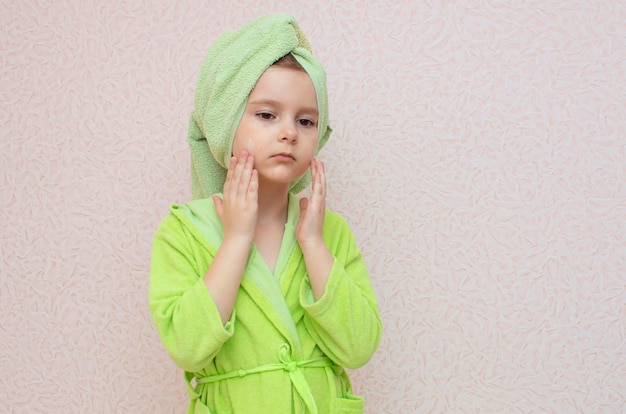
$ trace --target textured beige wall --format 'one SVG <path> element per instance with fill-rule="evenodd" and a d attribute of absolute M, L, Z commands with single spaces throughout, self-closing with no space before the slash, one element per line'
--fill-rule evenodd
<path fill-rule="evenodd" d="M 201 59 L 216 35 L 269 11 L 288 11 L 298 18 L 329 73 L 331 115 L 335 132 L 322 156 L 329 172 L 329 205 L 350 221 L 370 267 L 386 330 L 380 350 L 368 366 L 353 373 L 356 391 L 366 397 L 368 413 L 626 413 L 626 7 L 623 1 L 428 2 L 410 1 L 141 1 L 117 2 L 8 0 L 0 4 L 0 267 L 0 412 L 182 413 L 186 398 L 181 375 L 166 354 L 153 329 L 146 305 L 151 236 L 169 204 L 189 199 L 186 127 Z"/>

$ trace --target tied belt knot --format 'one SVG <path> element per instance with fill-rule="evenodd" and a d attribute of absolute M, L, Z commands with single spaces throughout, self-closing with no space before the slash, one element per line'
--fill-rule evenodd
<path fill-rule="evenodd" d="M 310 388 L 302 372 L 302 368 L 317 368 L 334 367 L 335 365 L 328 357 L 322 357 L 306 360 L 297 360 L 293 359 L 291 349 L 287 343 L 283 343 L 279 347 L 277 355 L 279 363 L 264 365 L 249 369 L 241 369 L 222 374 L 196 378 L 196 384 L 202 384 L 211 383 L 234 378 L 241 378 L 248 375 L 274 371 L 284 370 L 288 373 L 291 383 L 299 396 L 302 400 L 309 413 L 314 414 L 318 413 L 316 404 Z"/>
<path fill-rule="evenodd" d="M 299 361 L 293 360 L 291 356 L 291 352 L 290 348 L 288 344 L 284 343 L 279 347 L 278 354 L 278 359 L 283 366 L 283 369 L 288 372 L 292 372 L 301 366 L 304 366 L 303 362 L 308 362 L 306 361 Z"/>

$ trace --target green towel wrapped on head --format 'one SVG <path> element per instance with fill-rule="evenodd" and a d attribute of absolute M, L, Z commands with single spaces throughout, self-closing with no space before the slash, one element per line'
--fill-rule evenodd
<path fill-rule="evenodd" d="M 288 14 L 278 13 L 258 18 L 236 31 L 226 32 L 216 40 L 203 61 L 195 93 L 194 107 L 189 125 L 188 138 L 191 154 L 191 171 L 192 195 L 194 199 L 207 198 L 222 191 L 232 150 L 232 142 L 247 101 L 249 94 L 264 71 L 283 56 L 291 53 L 310 76 L 315 88 L 319 113 L 317 153 L 327 141 L 332 131 L 328 119 L 328 103 L 325 72 L 321 64 L 312 54 L 310 44 L 294 18 Z M 304 189 L 311 181 L 308 171 L 302 178 L 293 182 L 289 191 L 296 193 Z"/>

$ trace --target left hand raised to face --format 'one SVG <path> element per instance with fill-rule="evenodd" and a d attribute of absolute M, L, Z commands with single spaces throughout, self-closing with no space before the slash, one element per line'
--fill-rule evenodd
<path fill-rule="evenodd" d="M 326 182 L 325 179 L 324 167 L 323 162 L 312 157 L 310 166 L 312 178 L 312 184 L 310 197 L 300 199 L 300 217 L 295 230 L 297 240 L 303 250 L 308 246 L 312 246 L 318 243 L 323 243 L 323 227 L 325 215 Z"/>

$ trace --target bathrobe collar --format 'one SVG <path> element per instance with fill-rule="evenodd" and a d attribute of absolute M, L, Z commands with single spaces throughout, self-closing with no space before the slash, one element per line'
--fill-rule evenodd
<path fill-rule="evenodd" d="M 285 291 L 293 281 L 289 277 L 289 264 L 298 259 L 294 255 L 303 256 L 295 238 L 295 230 L 300 214 L 298 197 L 290 193 L 288 204 L 288 216 L 279 254 L 273 274 L 253 243 L 251 247 L 241 283 L 241 287 L 246 291 L 259 308 L 290 343 L 295 354 L 301 354 L 301 346 L 293 317 L 285 300 Z M 212 251 L 217 249 L 223 240 L 223 229 L 212 198 L 193 201 L 179 206 L 173 206 L 172 211 L 198 240 Z"/>

